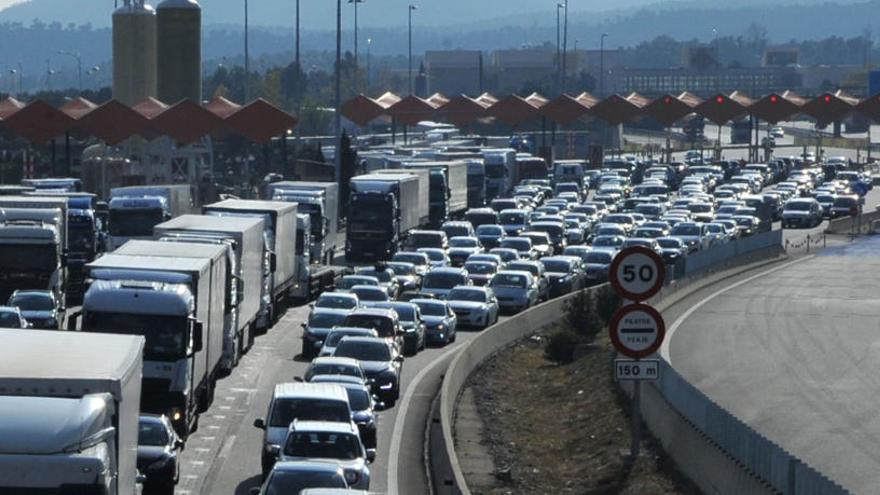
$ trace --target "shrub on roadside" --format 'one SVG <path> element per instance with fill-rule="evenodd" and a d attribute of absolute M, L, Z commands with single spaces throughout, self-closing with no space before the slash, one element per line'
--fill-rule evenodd
<path fill-rule="evenodd" d="M 602 323 L 602 327 L 607 327 L 616 311 L 621 307 L 623 300 L 608 284 L 606 286 L 598 290 L 598 294 L 596 297 L 596 301 L 597 313 Z"/>
<path fill-rule="evenodd" d="M 547 337 L 544 350 L 545 356 L 548 360 L 552 361 L 558 364 L 566 364 L 571 363 L 574 359 L 574 352 L 578 342 L 578 337 L 572 332 L 566 329 L 562 329 L 554 332 Z"/>
<path fill-rule="evenodd" d="M 594 341 L 596 336 L 601 332 L 604 326 L 597 313 L 597 302 L 593 291 L 589 290 L 583 289 L 565 303 L 563 310 L 563 321 L 567 329 L 578 336 L 582 337 L 585 342 L 590 343 Z"/>

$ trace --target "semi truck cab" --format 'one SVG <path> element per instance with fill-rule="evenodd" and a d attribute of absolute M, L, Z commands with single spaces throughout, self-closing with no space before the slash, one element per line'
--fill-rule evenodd
<path fill-rule="evenodd" d="M 158 196 L 142 196 L 138 197 L 113 197 L 109 204 L 109 223 L 110 245 L 111 250 L 117 248 L 130 239 L 142 239 L 147 240 L 152 238 L 154 226 L 171 218 L 166 198 Z"/>

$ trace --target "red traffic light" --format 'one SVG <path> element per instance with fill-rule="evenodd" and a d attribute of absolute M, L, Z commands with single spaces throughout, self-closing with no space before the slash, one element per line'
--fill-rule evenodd
<path fill-rule="evenodd" d="M 667 96 L 664 99 L 664 103 L 667 104 L 671 103 L 671 97 Z"/>
<path fill-rule="evenodd" d="M 716 96 L 716 100 L 715 98 L 717 104 L 723 104 L 724 100 L 724 98 L 723 97 L 719 95 L 720 96 Z"/>
<path fill-rule="evenodd" d="M 826 104 L 831 103 L 832 98 L 831 97 L 830 95 L 825 95 L 824 97 L 824 101 Z"/>
<path fill-rule="evenodd" d="M 776 104 L 778 101 L 778 96 L 774 94 L 770 96 L 770 101 L 772 104 Z"/>

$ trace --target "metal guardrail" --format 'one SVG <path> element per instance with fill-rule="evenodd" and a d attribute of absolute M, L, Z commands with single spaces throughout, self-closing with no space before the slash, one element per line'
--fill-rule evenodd
<path fill-rule="evenodd" d="M 661 379 L 654 384 L 655 388 L 676 411 L 711 441 L 746 469 L 781 493 L 801 495 L 841 495 L 849 492 L 751 428 L 714 402 L 686 380 L 665 361 L 661 359 Z M 469 490 L 455 450 L 453 429 L 457 400 L 472 372 L 494 354 L 540 328 L 559 320 L 565 303 L 572 294 L 545 303 L 490 328 L 468 343 L 453 360 L 444 377 L 434 417 L 440 421 L 440 431 L 432 435 L 429 464 L 433 467 L 433 494 L 470 494 Z M 727 275 L 715 273 L 718 268 L 732 268 L 737 262 L 761 253 L 778 253 L 782 247 L 782 231 L 772 231 L 733 242 L 731 246 L 712 252 L 715 248 L 704 251 L 705 260 L 693 265 L 684 278 L 676 281 L 652 304 L 669 299 L 671 294 L 700 289 L 697 281 L 705 281 L 709 284 Z"/>

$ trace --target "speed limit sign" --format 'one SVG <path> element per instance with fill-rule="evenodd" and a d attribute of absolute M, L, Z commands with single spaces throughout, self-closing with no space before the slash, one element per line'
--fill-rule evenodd
<path fill-rule="evenodd" d="M 634 246 L 622 250 L 615 258 L 609 267 L 609 279 L 613 288 L 620 296 L 633 301 L 642 301 L 650 298 L 658 293 L 661 289 L 665 279 L 665 267 L 662 259 L 655 251 L 639 246 Z"/>

